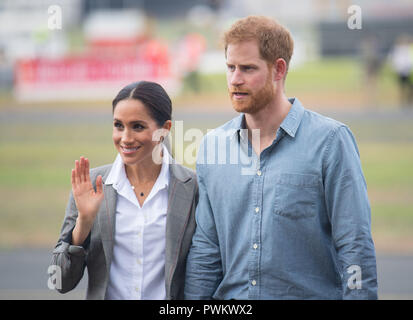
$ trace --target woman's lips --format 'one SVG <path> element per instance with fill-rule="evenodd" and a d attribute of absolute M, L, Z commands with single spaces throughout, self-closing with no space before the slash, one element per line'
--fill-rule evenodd
<path fill-rule="evenodd" d="M 132 154 L 137 151 L 140 147 L 141 146 L 135 147 L 127 147 L 121 146 L 121 149 L 124 154 Z"/>

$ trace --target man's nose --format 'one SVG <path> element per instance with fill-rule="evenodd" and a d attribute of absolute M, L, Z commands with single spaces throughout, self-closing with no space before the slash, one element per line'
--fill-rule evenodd
<path fill-rule="evenodd" d="M 244 82 L 243 76 L 239 69 L 235 69 L 232 73 L 230 77 L 230 84 L 233 86 L 238 86 L 243 84 Z"/>

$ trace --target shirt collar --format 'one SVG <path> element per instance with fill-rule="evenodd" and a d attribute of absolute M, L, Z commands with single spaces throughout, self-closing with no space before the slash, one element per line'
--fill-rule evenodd
<path fill-rule="evenodd" d="M 292 137 L 295 137 L 295 135 L 301 122 L 304 112 L 304 108 L 300 102 L 297 98 L 288 98 L 289 102 L 293 104 L 292 105 L 287 115 L 283 121 L 280 126 L 284 131 Z M 234 120 L 233 126 L 236 130 L 235 134 L 242 134 L 243 131 L 240 132 L 241 129 L 246 129 L 245 120 L 245 115 L 242 113 L 236 118 Z"/>
<path fill-rule="evenodd" d="M 122 179 L 120 178 L 124 176 L 126 177 L 125 169 L 124 168 L 123 161 L 119 153 L 118 154 L 105 181 L 105 185 L 117 185 Z"/>
<path fill-rule="evenodd" d="M 123 161 L 119 153 L 118 154 L 106 179 L 105 185 L 114 185 L 121 186 L 127 179 L 125 168 Z M 163 149 L 162 165 L 160 173 L 156 181 L 154 186 L 160 189 L 168 186 L 169 182 L 169 165 L 171 162 L 171 156 L 168 151 L 165 145 L 162 145 Z"/>
<path fill-rule="evenodd" d="M 291 98 L 289 99 L 288 99 L 292 105 L 289 112 L 283 121 L 280 126 L 284 131 L 292 137 L 295 137 L 295 135 L 301 122 L 304 112 L 304 108 L 300 102 L 297 98 Z"/>
<path fill-rule="evenodd" d="M 163 189 L 161 188 L 166 187 L 169 185 L 169 165 L 171 162 L 171 157 L 165 145 L 163 144 L 162 143 L 163 153 L 162 164 L 161 171 L 155 184 L 155 187 L 158 182 L 159 182 L 159 189 Z"/>

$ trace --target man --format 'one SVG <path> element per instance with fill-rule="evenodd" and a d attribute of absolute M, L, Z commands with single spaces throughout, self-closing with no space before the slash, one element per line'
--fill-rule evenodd
<path fill-rule="evenodd" d="M 284 84 L 293 50 L 293 41 L 289 32 L 275 21 L 264 17 L 249 16 L 236 22 L 225 35 L 228 90 L 234 109 L 242 114 L 204 137 L 196 163 L 200 195 L 196 215 L 197 227 L 187 261 L 185 299 L 377 299 L 376 260 L 370 225 L 370 207 L 356 143 L 348 126 L 305 109 L 297 99 L 288 99 L 284 93 Z"/>

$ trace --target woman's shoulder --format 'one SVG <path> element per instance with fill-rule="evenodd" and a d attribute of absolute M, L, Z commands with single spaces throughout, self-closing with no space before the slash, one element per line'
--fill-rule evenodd
<path fill-rule="evenodd" d="M 105 176 L 105 174 L 109 173 L 111 169 L 113 164 L 106 164 L 108 165 L 104 165 L 97 167 L 91 169 L 90 172 L 91 177 L 97 177 L 98 175 Z"/>
<path fill-rule="evenodd" d="M 196 180 L 196 175 L 195 171 L 182 165 L 175 162 L 173 162 L 170 164 L 170 168 L 173 175 L 178 179 L 184 181 L 188 181 L 186 180 L 192 179 Z"/>

